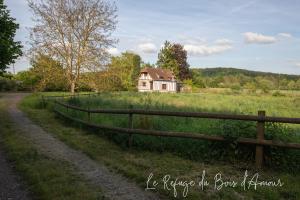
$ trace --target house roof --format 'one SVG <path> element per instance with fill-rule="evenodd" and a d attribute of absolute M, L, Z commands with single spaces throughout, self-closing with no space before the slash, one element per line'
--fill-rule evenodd
<path fill-rule="evenodd" d="M 141 73 L 148 73 L 153 80 L 170 80 L 175 79 L 175 77 L 172 71 L 167 69 L 155 68 L 148 68 L 148 67 L 143 69 L 142 68 Z"/>

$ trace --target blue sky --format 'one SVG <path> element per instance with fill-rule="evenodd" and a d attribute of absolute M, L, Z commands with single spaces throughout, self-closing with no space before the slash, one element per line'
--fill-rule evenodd
<path fill-rule="evenodd" d="M 115 55 L 127 50 L 133 51 L 139 54 L 145 62 L 155 63 L 157 59 L 157 54 L 165 40 L 183 44 L 188 53 L 188 62 L 193 67 L 233 67 L 261 71 L 294 74 L 300 74 L 300 13 L 300 1 L 296 0 L 216 0 L 212 1 L 196 0 L 116 0 L 118 11 L 118 19 L 117 30 L 112 35 L 120 40 L 114 47 L 108 50 Z M 5 3 L 11 11 L 11 15 L 16 18 L 21 27 L 17 34 L 16 38 L 22 41 L 26 48 L 29 35 L 27 28 L 33 26 L 32 17 L 25 0 L 6 0 Z M 15 65 L 17 72 L 30 66 L 27 58 L 23 57 Z"/>

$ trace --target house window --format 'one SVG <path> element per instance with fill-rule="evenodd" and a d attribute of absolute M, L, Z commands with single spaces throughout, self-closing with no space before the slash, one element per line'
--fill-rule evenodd
<path fill-rule="evenodd" d="M 146 87 L 146 82 L 142 82 L 142 86 L 145 87 Z"/>
<path fill-rule="evenodd" d="M 162 84 L 162 89 L 165 90 L 167 89 L 167 85 L 166 84 Z"/>

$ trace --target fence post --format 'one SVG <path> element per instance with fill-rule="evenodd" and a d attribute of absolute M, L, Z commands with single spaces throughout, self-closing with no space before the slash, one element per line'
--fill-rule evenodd
<path fill-rule="evenodd" d="M 130 111 L 134 108 L 133 107 L 131 104 L 129 107 L 130 114 L 129 112 L 128 124 L 128 128 L 132 129 L 133 127 L 133 113 Z M 129 132 L 128 143 L 128 147 L 130 148 L 132 146 L 133 138 L 132 134 L 130 133 Z"/>
<path fill-rule="evenodd" d="M 261 145 L 256 145 L 256 149 L 255 164 L 256 168 L 261 169 L 263 165 L 263 159 L 264 155 L 263 150 L 263 146 Z M 257 140 L 259 141 L 264 140 L 265 124 L 265 122 L 263 121 L 257 121 Z M 258 117 L 260 118 L 264 118 L 265 116 L 265 111 L 258 111 Z"/>

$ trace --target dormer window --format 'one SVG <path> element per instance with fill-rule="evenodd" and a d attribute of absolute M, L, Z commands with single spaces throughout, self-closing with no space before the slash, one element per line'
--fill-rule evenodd
<path fill-rule="evenodd" d="M 147 73 L 142 73 L 142 77 L 144 80 L 147 76 Z"/>

